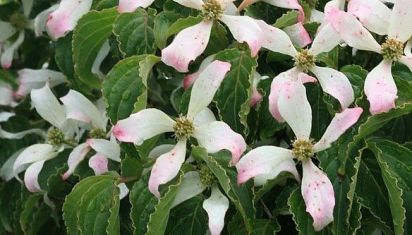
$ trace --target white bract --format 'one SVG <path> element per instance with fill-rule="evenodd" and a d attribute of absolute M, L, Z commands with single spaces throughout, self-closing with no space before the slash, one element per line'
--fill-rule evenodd
<path fill-rule="evenodd" d="M 7 83 L 0 81 L 0 106 L 8 106 L 13 107 L 17 106 L 17 102 L 14 101 L 14 92 L 12 86 Z"/>
<path fill-rule="evenodd" d="M 123 13 L 128 12 L 132 12 L 136 10 L 139 7 L 145 8 L 151 5 L 154 1 L 155 0 L 119 0 L 118 11 L 118 12 Z"/>
<path fill-rule="evenodd" d="M 64 74 L 63 73 L 47 69 L 23 69 L 18 71 L 18 80 L 19 86 L 15 94 L 16 97 L 24 97 L 31 92 L 32 89 L 38 89 L 43 87 L 47 83 L 50 88 L 54 88 L 53 87 L 63 83 L 68 82 Z"/>
<path fill-rule="evenodd" d="M 230 64 L 226 62 L 214 61 L 204 69 L 194 83 L 192 89 L 187 116 L 181 116 L 175 120 L 171 119 L 168 115 L 157 109 L 152 108 L 143 110 L 131 115 L 130 117 L 119 121 L 113 129 L 113 135 L 120 141 L 133 143 L 140 145 L 146 140 L 165 132 L 174 132 L 178 142 L 172 150 L 158 157 L 151 171 L 149 182 L 149 190 L 158 197 L 161 197 L 158 189 L 159 185 L 167 183 L 177 175 L 186 155 L 186 143 L 190 137 L 197 139 L 198 144 L 206 148 L 210 153 L 214 153 L 224 149 L 229 150 L 232 154 L 232 164 L 236 163 L 246 148 L 246 144 L 242 136 L 232 131 L 230 127 L 224 122 L 214 120 L 214 115 L 206 108 L 211 102 L 225 75 L 230 70 Z"/>

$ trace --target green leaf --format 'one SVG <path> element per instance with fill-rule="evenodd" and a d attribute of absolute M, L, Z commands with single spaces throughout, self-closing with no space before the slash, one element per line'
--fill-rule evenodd
<path fill-rule="evenodd" d="M 116 36 L 119 43 L 119 48 L 122 53 L 124 57 L 135 55 L 146 54 L 150 54 L 155 52 L 155 47 L 153 30 L 154 10 L 149 9 L 147 13 L 144 9 L 139 8 L 139 9 L 132 13 L 126 13 L 122 14 L 118 17 L 114 23 L 114 27 L 113 31 Z"/>
<path fill-rule="evenodd" d="M 208 220 L 206 212 L 202 207 L 204 199 L 202 196 L 196 196 L 180 204 L 176 207 L 171 210 L 170 216 L 166 232 L 165 234 L 176 235 L 185 235 L 202 234 L 206 234 Z"/>
<path fill-rule="evenodd" d="M 336 47 L 334 48 L 328 52 L 321 53 L 316 56 L 316 58 L 319 62 L 323 62 L 326 66 L 330 68 L 337 69 L 338 67 L 339 51 L 339 47 Z M 316 31 L 315 32 L 316 34 Z"/>
<path fill-rule="evenodd" d="M 387 198 L 388 198 L 388 194 L 383 181 L 381 174 L 379 165 L 374 157 L 372 156 L 370 151 L 364 151 L 361 159 L 356 188 L 356 193 L 359 198 L 361 203 L 363 207 L 367 208 L 375 217 L 380 219 L 381 222 L 387 226 L 392 226 L 392 221 L 391 217 L 389 213 L 386 213 L 390 210 Z"/>
<path fill-rule="evenodd" d="M 76 234 L 107 234 L 120 234 L 118 217 L 120 202 L 119 195 L 120 191 L 117 185 L 117 179 L 118 177 L 110 175 L 101 175 L 89 177 L 79 182 L 73 189 L 71 193 L 67 196 L 63 206 L 63 218 L 69 235 Z"/>
<path fill-rule="evenodd" d="M 166 47 L 168 36 L 169 38 L 168 32 L 171 25 L 179 20 L 181 16 L 177 13 L 170 11 L 165 11 L 161 12 L 155 17 L 153 30 L 155 42 L 158 48 L 162 49 Z"/>
<path fill-rule="evenodd" d="M 396 101 L 397 106 L 401 105 L 405 103 L 409 103 L 412 98 L 412 72 L 408 69 L 404 70 L 404 71 L 400 69 L 396 69 L 397 68 L 395 65 L 395 69 L 393 70 L 393 77 L 395 82 L 398 89 L 398 94 L 397 92 L 398 97 Z"/>
<path fill-rule="evenodd" d="M 280 231 L 280 226 L 278 222 L 265 219 L 257 219 L 253 221 L 254 229 L 254 234 L 264 235 L 268 235 L 275 234 Z"/>
<path fill-rule="evenodd" d="M 119 3 L 119 0 L 99 0 L 97 1 L 93 1 L 92 9 L 99 10 L 101 10 L 107 8 L 117 7 Z"/>
<path fill-rule="evenodd" d="M 231 69 L 226 75 L 217 92 L 214 98 L 222 121 L 226 122 L 235 132 L 248 134 L 247 117 L 250 110 L 250 106 L 249 104 L 252 91 L 253 76 L 257 65 L 257 61 L 251 57 L 250 52 L 246 51 L 242 51 L 235 49 L 227 49 L 216 54 L 215 59 L 228 62 L 231 64 Z"/>
<path fill-rule="evenodd" d="M 50 215 L 52 212 L 50 207 L 46 205 L 43 201 L 43 196 L 36 194 L 30 194 L 23 204 L 23 209 L 20 216 L 20 224 L 24 234 L 30 235 L 34 235 L 39 234 L 39 230 L 45 225 L 47 221 L 51 219 Z"/>
<path fill-rule="evenodd" d="M 381 169 L 383 179 L 387 188 L 389 197 L 388 198 L 393 220 L 395 234 L 409 234 L 412 230 L 412 182 L 411 178 L 412 164 L 412 151 L 394 142 L 383 139 L 374 138 L 367 141 L 367 145 L 374 153 Z"/>
<path fill-rule="evenodd" d="M 145 175 L 138 181 L 134 185 L 130 192 L 129 199 L 131 206 L 130 216 L 134 230 L 133 235 L 141 235 L 146 234 L 147 228 L 146 226 L 149 220 L 149 215 L 153 212 L 156 205 L 158 199 L 149 191 L 147 186 L 148 184 L 148 180 L 149 176 Z"/>
<path fill-rule="evenodd" d="M 103 93 L 107 106 L 107 114 L 113 123 L 115 123 L 119 120 L 127 117 L 132 113 L 145 108 L 147 103 L 147 80 L 153 66 L 156 63 L 161 59 L 153 55 L 141 55 L 139 56 L 133 56 L 120 61 L 112 69 L 108 74 L 106 79 L 103 84 Z"/>
<path fill-rule="evenodd" d="M 100 49 L 112 32 L 113 23 L 118 15 L 118 11 L 114 8 L 106 9 L 99 12 L 95 11 L 91 11 L 82 17 L 78 22 L 73 34 L 73 58 L 75 66 L 75 71 L 81 81 L 85 84 L 92 88 L 99 89 L 101 86 L 101 82 L 97 76 L 92 73 L 91 68 Z"/>
<path fill-rule="evenodd" d="M 357 134 L 353 136 L 353 140 L 348 144 L 346 152 L 342 152 L 338 157 L 342 163 L 339 169 L 340 174 L 344 175 L 345 170 L 344 170 L 346 162 L 350 156 L 354 156 L 353 152 L 360 147 L 359 146 L 360 142 L 365 138 L 382 128 L 385 124 L 393 119 L 409 114 L 412 110 L 412 103 L 406 103 L 401 106 L 398 106 L 388 112 L 370 116 L 361 124 L 358 128 Z"/>
<path fill-rule="evenodd" d="M 352 207 L 351 212 L 349 216 L 349 231 L 350 231 L 356 234 L 361 227 L 361 222 L 362 214 L 361 209 L 362 207 L 356 194 L 353 197 Z"/>
<path fill-rule="evenodd" d="M 408 141 L 412 140 L 412 115 L 406 115 L 395 119 L 386 125 L 385 126 L 379 134 L 380 136 L 384 136 L 386 139 L 391 140 L 395 142 L 402 143 L 408 142 Z"/>
<path fill-rule="evenodd" d="M 228 48 L 229 42 L 227 36 L 227 32 L 225 28 L 220 22 L 216 21 L 213 24 L 208 44 L 204 52 L 204 55 L 208 56 L 209 55 L 217 53 L 227 48 Z"/>
<path fill-rule="evenodd" d="M 65 37 L 61 38 L 56 42 L 55 47 L 55 59 L 56 63 L 61 71 L 66 75 L 68 79 L 70 79 L 72 82 L 75 76 L 74 72 L 72 45 L 72 33 L 68 33 Z"/>
<path fill-rule="evenodd" d="M 382 224 L 381 220 L 380 220 L 372 215 L 368 214 L 367 211 L 363 210 L 362 213 L 362 226 L 358 234 L 363 235 L 370 235 L 378 229 L 382 230 L 382 234 L 393 234 L 393 230 L 392 232 L 389 228 Z"/>
<path fill-rule="evenodd" d="M 273 26 L 277 28 L 283 28 L 289 26 L 290 26 L 297 23 L 298 17 L 298 12 L 294 10 L 292 10 L 285 13 L 280 17 L 278 18 Z"/>
<path fill-rule="evenodd" d="M 352 229 L 357 230 L 360 225 L 359 223 L 350 226 L 349 221 L 351 214 L 356 213 L 352 211 L 352 205 L 356 187 L 358 176 L 357 176 L 360 163 L 360 154 L 362 153 L 364 144 L 363 140 L 377 131 L 392 119 L 408 114 L 412 111 L 412 103 L 406 103 L 401 106 L 396 107 L 388 112 L 368 117 L 362 124 L 358 124 L 344 135 L 346 138 L 341 137 L 344 141 L 336 144 L 335 150 L 331 149 L 322 152 L 321 155 L 326 153 L 329 157 L 329 159 L 337 159 L 337 161 L 334 160 L 330 161 L 324 156 L 321 160 L 323 169 L 327 169 L 328 176 L 331 180 L 334 186 L 336 197 L 336 203 L 338 210 L 336 210 L 334 215 L 336 223 L 334 223 L 334 232 L 344 232 L 348 229 Z M 356 132 L 352 131 L 357 128 Z"/>
<path fill-rule="evenodd" d="M 248 231 L 252 231 L 253 229 L 252 221 L 254 220 L 256 214 L 255 209 L 253 202 L 253 196 L 251 190 L 251 182 L 241 185 L 237 185 L 237 173 L 235 170 L 228 168 L 230 156 L 227 152 L 219 152 L 219 154 L 213 157 L 208 155 L 205 149 L 201 147 L 194 147 L 192 150 L 192 156 L 196 159 L 200 159 L 205 162 L 209 168 L 218 180 L 222 188 L 228 197 L 234 204 L 242 216 L 245 224 Z"/>
<path fill-rule="evenodd" d="M 391 210 L 392 218 L 393 216 L 394 230 L 395 234 L 406 234 L 403 227 L 405 223 L 405 214 L 406 212 L 404 206 L 403 208 L 402 190 L 399 186 L 396 178 L 389 171 L 389 166 L 379 161 L 381 165 L 383 178 L 388 191 L 389 197 L 388 197 Z"/>
<path fill-rule="evenodd" d="M 45 162 L 41 171 L 38 177 L 39 185 L 40 183 L 41 188 L 47 192 L 49 196 L 58 198 L 63 199 L 68 194 L 69 194 L 72 188 L 72 185 L 66 181 L 62 179 L 61 175 L 68 170 L 66 163 L 68 156 L 71 150 L 60 152 L 58 156 Z"/>
<path fill-rule="evenodd" d="M 277 18 L 281 17 L 281 12 L 279 8 L 273 7 L 273 5 L 267 4 L 268 3 L 261 1 L 259 1 L 246 7 L 244 15 L 250 16 L 252 18 L 259 19 L 263 20 L 269 24 L 273 24 Z"/>
<path fill-rule="evenodd" d="M 19 218 L 16 214 L 19 212 L 16 207 L 20 206 L 17 203 L 19 197 L 20 199 L 22 185 L 16 180 L 12 180 L 7 182 L 1 182 L 0 187 L 0 222 L 6 231 L 11 232 L 15 232 L 17 235 L 20 228 L 20 224 L 18 224 L 18 229 L 13 225 L 17 222 L 19 222 Z"/>
<path fill-rule="evenodd" d="M 316 36 L 316 34 L 320 25 L 318 22 L 308 22 L 303 25 L 306 30 L 308 33 L 310 37 L 311 38 L 315 38 Z M 337 52 L 335 52 L 331 53 L 336 55 L 331 56 L 333 57 L 338 55 L 335 54 Z M 306 14 L 305 16 L 307 16 Z"/>
<path fill-rule="evenodd" d="M 123 178 L 133 178 L 139 179 L 142 173 L 143 169 L 142 163 L 141 162 L 138 158 L 134 157 L 131 157 L 127 155 L 121 162 L 121 174 Z"/>
<path fill-rule="evenodd" d="M 312 8 L 312 9 L 317 7 L 319 3 L 318 0 L 300 0 L 305 3 L 311 8 Z"/>
<path fill-rule="evenodd" d="M 250 222 L 253 224 L 253 232 L 249 233 L 246 231 L 244 226 L 239 226 L 240 221 L 232 220 L 229 225 L 229 234 L 244 235 L 248 234 L 265 235 L 271 235 L 275 234 L 280 231 L 280 227 L 279 223 L 275 220 L 263 219 L 256 219 Z"/>
<path fill-rule="evenodd" d="M 275 216 L 283 214 L 288 211 L 289 211 L 289 207 L 288 202 L 291 195 L 296 189 L 298 187 L 300 187 L 300 185 L 292 184 L 288 184 L 288 185 L 282 188 L 281 191 L 277 193 L 275 201 L 275 206 L 273 210 L 272 209 L 272 214 Z M 272 197 L 271 200 L 273 200 Z"/>
<path fill-rule="evenodd" d="M 291 173 L 287 172 L 281 172 L 276 178 L 269 180 L 263 185 L 262 186 L 255 189 L 254 196 L 254 200 L 256 204 L 258 200 L 259 200 L 276 185 L 286 183 L 286 180 L 289 179 L 293 179 L 295 178 Z"/>
<path fill-rule="evenodd" d="M 327 103 L 324 102 L 325 94 L 321 88 L 318 84 L 307 84 L 307 96 L 310 103 L 312 107 L 312 124 L 311 137 L 315 139 L 315 140 L 319 140 L 323 135 L 329 124 L 332 118 L 330 113 L 328 111 Z"/>

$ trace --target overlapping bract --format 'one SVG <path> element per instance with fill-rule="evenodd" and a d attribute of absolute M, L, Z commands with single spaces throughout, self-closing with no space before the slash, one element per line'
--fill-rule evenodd
<path fill-rule="evenodd" d="M 149 190 L 158 197 L 161 197 L 158 189 L 159 185 L 167 183 L 177 175 L 179 170 L 185 159 L 186 153 L 186 143 L 191 136 L 196 139 L 199 145 L 205 147 L 210 153 L 214 153 L 224 149 L 229 150 L 232 154 L 232 163 L 235 164 L 246 149 L 246 144 L 242 136 L 232 131 L 230 127 L 224 122 L 216 121 L 213 114 L 207 108 L 225 75 L 230 69 L 230 64 L 226 62 L 214 61 L 205 68 L 199 75 L 198 79 L 194 82 L 191 94 L 187 115 L 177 118 L 176 121 L 160 110 L 156 109 L 146 109 L 131 115 L 129 118 L 120 121 L 114 126 L 113 131 L 114 135 L 119 141 L 134 143 L 140 145 L 144 141 L 164 132 L 174 132 L 178 141 L 175 147 L 170 151 L 160 156 L 156 161 L 151 171 L 151 175 L 149 181 Z M 187 124 L 190 131 L 184 136 L 179 136 L 177 127 L 183 119 L 187 120 Z"/>
<path fill-rule="evenodd" d="M 364 91 L 370 103 L 370 113 L 375 114 L 386 112 L 395 107 L 395 101 L 397 97 L 397 88 L 392 76 L 391 69 L 393 61 L 398 61 L 406 65 L 412 70 L 412 59 L 410 56 L 410 50 L 403 53 L 404 44 L 411 38 L 412 32 L 412 8 L 409 1 L 396 1 L 392 10 L 388 9 L 384 4 L 377 0 L 372 0 L 368 1 L 351 1 L 348 7 L 348 13 L 336 8 L 331 8 L 329 13 L 327 19 L 338 34 L 349 46 L 361 50 L 365 50 L 375 52 L 383 55 L 383 61 L 369 73 L 365 81 Z M 368 30 L 381 35 L 387 35 L 386 42 L 380 45 Z"/>
<path fill-rule="evenodd" d="M 284 171 L 290 172 L 298 179 L 298 175 L 293 159 L 298 159 L 302 162 L 303 172 L 301 191 L 306 205 L 306 209 L 311 215 L 314 221 L 313 227 L 318 231 L 333 221 L 333 211 L 335 203 L 334 193 L 332 184 L 324 173 L 314 165 L 310 158 L 303 159 L 292 150 L 285 149 L 273 146 L 263 146 L 252 150 L 242 157 L 236 166 L 238 173 L 238 182 L 243 183 L 253 177 L 259 177 L 259 180 L 265 179 L 266 180 L 274 178 Z M 278 115 L 289 124 L 296 136 L 295 143 L 302 141 L 312 145 L 310 137 L 312 122 L 312 113 L 310 105 L 306 97 L 306 91 L 301 81 L 285 81 L 277 99 Z M 325 150 L 330 147 L 333 142 L 357 121 L 362 112 L 362 108 L 347 108 L 342 113 L 336 114 L 322 137 L 317 143 L 310 147 L 314 153 Z M 294 146 L 295 150 L 299 146 Z"/>

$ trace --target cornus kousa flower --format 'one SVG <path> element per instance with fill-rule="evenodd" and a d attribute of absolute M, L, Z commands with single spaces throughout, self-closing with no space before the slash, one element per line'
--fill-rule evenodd
<path fill-rule="evenodd" d="M 271 92 L 269 98 L 270 106 L 270 111 L 275 118 L 281 122 L 283 120 L 279 114 L 277 102 L 280 92 L 288 81 L 314 82 L 316 79 L 308 75 L 307 72 L 313 73 L 316 77 L 324 91 L 339 101 L 342 108 L 343 109 L 347 108 L 354 100 L 354 95 L 352 87 L 347 77 L 342 73 L 334 69 L 325 67 L 320 67 L 316 66 L 316 56 L 320 53 L 329 51 L 339 43 L 339 39 L 328 40 L 331 35 L 329 27 L 325 27 L 318 33 L 313 42 L 310 49 L 304 49 L 297 51 L 293 46 L 288 36 L 282 31 L 273 27 L 261 23 L 262 27 L 266 33 L 267 37 L 277 38 L 277 42 L 269 41 L 265 47 L 271 50 L 289 55 L 295 58 L 295 67 L 276 76 L 273 81 L 271 87 Z"/>
<path fill-rule="evenodd" d="M 68 160 L 68 170 L 63 174 L 62 178 L 65 180 L 72 174 L 81 161 L 83 161 L 87 155 L 92 149 L 96 153 L 88 160 L 89 167 L 93 169 L 96 176 L 107 172 L 109 159 L 117 162 L 121 162 L 120 155 L 120 147 L 111 135 L 110 131 L 106 130 L 108 118 L 105 113 L 105 105 L 100 99 L 95 106 L 93 103 L 80 93 L 74 90 L 70 90 L 66 96 L 60 98 L 64 105 L 66 113 L 66 117 L 69 119 L 75 120 L 86 125 L 82 127 L 87 130 L 89 130 L 87 141 L 76 146 L 70 154 Z M 123 182 L 118 185 L 120 192 L 119 197 L 122 199 L 127 195 L 129 191 L 127 187 Z M 108 136 L 111 136 L 110 140 L 106 140 Z"/>
<path fill-rule="evenodd" d="M 397 0 L 389 14 L 390 15 L 382 16 L 388 12 L 379 4 L 369 4 L 374 13 L 371 17 L 367 17 L 363 9 L 367 8 L 365 3 L 356 8 L 358 2 L 351 4 L 352 11 L 364 22 L 366 21 L 367 28 L 372 30 L 381 34 L 387 33 L 387 37 L 384 43 L 380 45 L 373 37 L 352 14 L 340 10 L 336 8 L 331 8 L 327 18 L 333 27 L 347 44 L 356 49 L 376 52 L 382 55 L 383 59 L 367 76 L 365 82 L 364 91 L 370 104 L 370 113 L 375 114 L 386 112 L 395 107 L 395 101 L 397 97 L 397 88 L 391 73 L 391 66 L 393 62 L 399 62 L 404 64 L 412 70 L 412 57 L 410 53 L 410 49 L 404 53 L 404 45 L 412 35 L 412 6 L 408 0 Z M 389 19 L 389 23 L 384 23 L 383 18 Z M 386 29 L 381 27 L 386 25 Z M 377 15 L 381 17 L 373 17 Z"/>
<path fill-rule="evenodd" d="M 89 11 L 92 5 L 93 0 L 62 0 L 57 8 L 53 12 L 49 14 L 46 23 L 46 28 L 50 36 L 55 40 L 66 35 L 66 34 L 74 29 L 77 24 L 77 21 L 85 14 Z"/>
<path fill-rule="evenodd" d="M 295 134 L 297 139 L 292 143 L 292 149 L 285 149 L 280 147 L 270 146 L 263 146 L 252 150 L 242 157 L 236 165 L 238 173 L 238 183 L 243 183 L 252 178 L 261 180 L 275 178 L 280 172 L 287 171 L 297 176 L 294 159 L 302 164 L 303 169 L 303 173 L 301 185 L 301 192 L 306 205 L 306 210 L 312 217 L 314 221 L 313 225 L 317 232 L 333 221 L 333 210 L 335 203 L 333 186 L 327 176 L 313 163 L 311 159 L 317 152 L 322 151 L 330 147 L 333 142 L 357 121 L 362 112 L 362 108 L 347 108 L 342 112 L 335 115 L 324 134 L 318 142 L 314 144 L 310 137 L 312 119 L 311 108 L 306 96 L 306 91 L 302 82 L 296 81 L 285 81 L 284 88 L 280 92 L 277 102 L 279 113 L 282 117 L 289 125 Z"/>
<path fill-rule="evenodd" d="M 108 119 L 105 113 L 105 107 L 103 102 L 98 102 L 98 105 L 95 105 L 80 93 L 74 90 L 70 90 L 66 96 L 60 98 L 64 105 L 66 113 L 66 118 L 75 120 L 87 125 L 82 128 L 89 130 L 88 137 L 85 143 L 80 144 L 74 148 L 70 155 L 69 154 L 68 163 L 69 168 L 63 175 L 63 179 L 67 179 L 74 171 L 80 162 L 83 161 L 86 156 L 92 149 L 96 152 L 89 160 L 89 165 L 94 171 L 97 176 L 108 171 L 108 159 L 115 161 L 120 162 L 120 148 L 113 137 L 109 140 L 105 139 L 111 134 L 106 129 Z"/>
<path fill-rule="evenodd" d="M 158 188 L 160 184 L 164 184 L 170 181 L 178 174 L 179 170 L 185 159 L 186 151 L 186 143 L 191 136 L 196 139 L 199 145 L 204 147 L 211 153 L 217 152 L 223 149 L 229 150 L 232 154 L 232 163 L 235 164 L 246 148 L 246 144 L 242 136 L 232 131 L 226 123 L 219 121 L 214 121 L 214 117 L 210 110 L 205 109 L 213 99 L 214 95 L 225 75 L 230 70 L 230 64 L 226 62 L 214 61 L 203 70 L 193 85 L 187 115 L 178 117 L 174 120 L 158 109 L 146 109 L 132 115 L 128 118 L 118 122 L 113 129 L 113 134 L 119 141 L 126 142 L 130 142 L 139 145 L 144 141 L 152 137 L 165 132 L 173 132 L 178 141 L 175 147 L 170 151 L 157 158 L 151 172 L 149 180 L 149 189 L 155 196 L 160 197 Z"/>
<path fill-rule="evenodd" d="M 231 1 L 217 0 L 205 0 L 204 2 L 201 0 L 174 0 L 180 4 L 195 9 L 200 10 L 203 17 L 203 21 L 193 26 L 187 28 L 178 33 L 171 44 L 162 50 L 162 61 L 166 64 L 174 68 L 180 72 L 188 72 L 188 66 L 191 61 L 196 59 L 206 48 L 209 40 L 210 34 L 214 20 L 219 20 L 226 24 L 237 42 L 246 42 L 250 47 L 252 56 L 256 56 L 261 46 L 261 29 L 254 19 L 247 16 L 240 16 L 230 15 L 235 11 L 235 7 Z"/>
<path fill-rule="evenodd" d="M 46 161 L 55 157 L 66 147 L 73 147 L 76 142 L 75 137 L 79 137 L 77 124 L 71 120 L 66 119 L 65 111 L 62 105 L 58 101 L 50 89 L 47 84 L 43 88 L 31 90 L 31 98 L 33 106 L 41 117 L 52 125 L 47 134 L 47 143 L 31 145 L 21 152 L 15 161 L 13 167 L 13 173 L 18 180 L 18 174 L 26 169 L 24 177 L 24 182 L 28 190 L 32 192 L 40 192 L 41 190 L 38 180 L 38 175 L 42 169 L 43 165 Z"/>

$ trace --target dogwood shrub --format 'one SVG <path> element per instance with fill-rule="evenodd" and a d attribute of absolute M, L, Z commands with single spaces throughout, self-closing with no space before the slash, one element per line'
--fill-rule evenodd
<path fill-rule="evenodd" d="M 411 234 L 412 228 L 412 4 L 409 0 L 263 0 L 64 0 L 58 1 L 34 0 L 0 0 L 0 178 L 0 234 L 180 234 Z"/>

